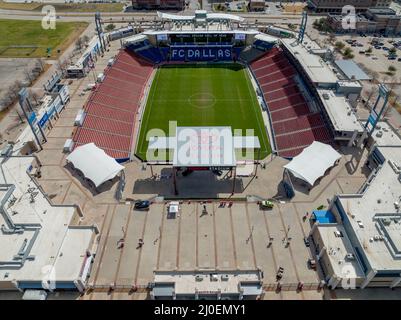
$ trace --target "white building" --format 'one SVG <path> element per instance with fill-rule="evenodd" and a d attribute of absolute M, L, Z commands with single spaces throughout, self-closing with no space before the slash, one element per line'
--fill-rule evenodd
<path fill-rule="evenodd" d="M 55 290 L 59 289 L 83 291 L 90 272 L 94 252 L 93 247 L 95 234 L 98 233 L 96 226 L 71 225 L 73 220 L 82 215 L 78 206 L 52 205 L 48 199 L 29 174 L 36 170 L 34 157 L 15 157 L 7 158 L 0 157 L 0 226 L 0 290 L 49 289 Z"/>
<path fill-rule="evenodd" d="M 333 288 L 344 285 L 343 279 L 347 277 L 345 273 L 338 269 L 338 259 L 346 262 L 347 256 L 353 262 L 343 270 L 348 271 L 351 277 L 355 279 L 355 286 L 361 288 L 377 286 L 384 287 L 401 287 L 401 214 L 400 210 L 401 194 L 401 138 L 386 122 L 380 122 L 373 135 L 368 159 L 366 165 L 373 170 L 368 178 L 357 194 L 342 194 L 335 196 L 330 205 L 329 210 L 335 215 L 337 222 L 331 225 L 315 224 L 311 231 L 316 247 L 317 256 L 321 263 L 325 277 L 326 282 Z M 338 231 L 343 234 L 333 239 L 333 234 L 339 235 Z M 332 254 L 334 249 L 337 253 L 336 259 Z"/>

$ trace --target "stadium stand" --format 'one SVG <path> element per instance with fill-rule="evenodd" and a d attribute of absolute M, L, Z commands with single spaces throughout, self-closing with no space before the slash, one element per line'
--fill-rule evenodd
<path fill-rule="evenodd" d="M 299 154 L 303 149 L 311 144 L 314 140 L 326 143 L 331 143 L 333 139 L 322 118 L 319 112 L 311 112 L 303 95 L 300 91 L 294 78 L 297 73 L 295 69 L 285 55 L 282 49 L 275 47 L 261 57 L 250 63 L 250 67 L 259 84 L 270 113 L 278 154 L 283 157 L 291 158 Z"/>
<path fill-rule="evenodd" d="M 122 50 L 117 56 L 114 64 L 105 71 L 105 79 L 97 85 L 96 89 L 92 92 L 84 108 L 86 116 L 82 126 L 78 128 L 74 136 L 75 147 L 88 143 L 93 142 L 111 156 L 118 160 L 124 161 L 130 157 L 130 152 L 132 144 L 132 137 L 134 129 L 135 119 L 144 88 L 149 78 L 153 68 L 151 64 L 144 61 L 128 51 Z"/>

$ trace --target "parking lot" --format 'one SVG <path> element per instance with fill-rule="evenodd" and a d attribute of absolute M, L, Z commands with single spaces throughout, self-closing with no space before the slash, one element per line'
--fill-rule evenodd
<path fill-rule="evenodd" d="M 307 33 L 313 41 L 314 40 L 322 47 L 334 46 L 335 42 L 340 41 L 344 43 L 346 47 L 350 47 L 354 56 L 353 60 L 363 68 L 374 80 L 381 81 L 388 83 L 401 83 L 401 61 L 397 61 L 401 56 L 401 49 L 396 48 L 396 60 L 389 60 L 388 57 L 389 51 L 387 50 L 392 48 L 395 42 L 401 41 L 401 37 L 376 37 L 372 34 L 368 34 L 364 37 L 354 34 L 343 34 L 345 35 L 336 34 L 334 40 L 330 43 L 328 34 L 321 33 L 308 24 Z M 394 66 L 396 69 L 394 76 L 387 75 L 389 66 Z M 375 48 L 371 43 L 374 38 L 378 38 L 380 45 L 379 44 L 380 49 Z M 354 40 L 361 46 L 353 46 L 345 41 Z M 372 48 L 372 52 L 369 56 L 364 53 L 360 53 L 360 51 L 365 51 L 370 48 Z M 336 59 L 344 59 L 340 53 L 336 53 Z"/>

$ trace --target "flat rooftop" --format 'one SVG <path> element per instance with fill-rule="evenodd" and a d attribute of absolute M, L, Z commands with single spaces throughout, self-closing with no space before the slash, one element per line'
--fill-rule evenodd
<path fill-rule="evenodd" d="M 401 192 L 401 182 L 398 174 L 388 162 L 392 161 L 401 169 L 401 139 L 391 129 L 386 123 L 380 122 L 380 129 L 376 129 L 372 137 L 376 138 L 375 133 L 379 131 L 383 131 L 383 136 L 378 140 L 379 149 L 386 161 L 369 183 L 363 194 L 355 195 L 340 195 L 339 199 L 355 232 L 355 234 L 362 248 L 373 269 L 382 270 L 401 270 L 401 259 L 395 256 L 395 251 L 401 249 L 401 229 L 400 227 L 401 215 L 400 211 L 395 204 L 400 202 Z M 383 219 L 387 219 L 383 227 Z M 386 133 L 383 128 L 389 129 Z"/>
<path fill-rule="evenodd" d="M 401 148 L 401 138 L 390 126 L 387 122 L 379 122 L 373 134 L 373 138 L 374 138 L 376 144 L 380 147 L 391 147 L 388 149 L 394 149 L 392 148 L 397 147 Z"/>
<path fill-rule="evenodd" d="M 226 271 L 218 272 L 214 271 L 204 272 L 190 271 L 192 272 L 156 271 L 154 279 L 155 283 L 175 283 L 175 294 L 192 294 L 197 291 L 200 292 L 218 292 L 220 289 L 222 294 L 235 293 L 239 293 L 240 285 L 246 283 L 261 283 L 260 275 L 258 271 Z M 227 278 L 223 278 L 224 274 Z"/>
<path fill-rule="evenodd" d="M 334 84 L 338 79 L 331 69 L 329 65 L 325 62 L 319 56 L 314 54 L 310 52 L 310 49 L 319 49 L 319 46 L 311 40 L 305 36 L 306 41 L 305 40 L 303 44 L 297 44 L 294 39 L 281 39 L 283 44 L 300 63 L 305 71 L 308 75 L 311 80 L 315 83 L 330 84 Z"/>
<path fill-rule="evenodd" d="M 4 225 L 5 229 L 0 231 L 1 248 L 0 253 L 0 261 L 11 262 L 0 268 L 0 281 L 41 281 L 49 267 L 55 268 L 57 280 L 73 281 L 79 277 L 87 250 L 91 248 L 94 227 L 85 226 L 74 228 L 69 226 L 76 212 L 76 206 L 52 206 L 41 191 L 36 186 L 27 172 L 34 161 L 34 157 L 12 157 L 5 160 L 1 157 L 0 190 L 0 199 L 4 204 L 4 211 L 0 215 L 0 225 Z M 21 253 L 28 253 L 29 258 L 18 268 L 8 267 L 10 265 L 21 260 L 13 258 Z M 20 233 L 9 233 L 5 231 L 12 229 L 9 224 L 9 219 L 16 225 L 24 230 Z M 12 191 L 11 197 L 5 197 Z M 12 192 L 13 184 L 15 188 Z M 26 230 L 23 226 L 27 226 Z"/>
<path fill-rule="evenodd" d="M 339 59 L 340 60 L 335 60 L 335 64 L 345 75 L 348 79 L 363 80 L 369 80 L 372 78 L 366 74 L 353 60 L 349 60 Z"/>
<path fill-rule="evenodd" d="M 358 262 L 355 257 L 355 253 L 351 243 L 342 225 L 336 224 L 319 224 L 318 231 L 322 240 L 326 247 L 326 252 L 330 262 L 334 274 L 341 278 L 346 276 L 352 279 L 361 278 L 365 276 Z M 336 236 L 337 232 L 342 233 L 341 237 Z M 354 258 L 352 259 L 346 257 L 351 254 Z M 347 275 L 343 274 L 346 270 Z"/>
<path fill-rule="evenodd" d="M 333 124 L 335 130 L 340 131 L 345 131 L 352 132 L 356 130 L 359 132 L 363 132 L 363 127 L 358 121 L 356 114 L 352 110 L 351 106 L 344 95 L 335 93 L 333 90 L 316 89 L 320 98 L 330 118 L 331 123 Z"/>

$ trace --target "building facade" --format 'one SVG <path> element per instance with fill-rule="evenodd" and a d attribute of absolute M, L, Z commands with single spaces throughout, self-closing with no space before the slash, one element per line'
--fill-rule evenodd
<path fill-rule="evenodd" d="M 342 13 L 343 7 L 349 5 L 355 7 L 356 12 L 363 12 L 370 8 L 387 8 L 391 5 L 391 0 L 350 0 L 352 1 L 346 0 L 308 0 L 308 7 L 312 10 L 318 12 L 323 12 Z"/>
<path fill-rule="evenodd" d="M 138 8 L 151 9 L 180 9 L 184 8 L 185 4 L 185 0 L 132 0 L 132 7 L 136 9 Z"/>
<path fill-rule="evenodd" d="M 354 288 L 381 287 L 399 288 L 401 284 L 401 214 L 400 210 L 401 172 L 401 138 L 387 122 L 380 122 L 369 141 L 369 155 L 365 163 L 366 167 L 370 169 L 370 174 L 366 181 L 355 194 L 339 194 L 332 199 L 329 210 L 336 218 L 336 223 L 315 223 L 311 231 L 312 240 L 317 260 L 324 276 L 324 280 L 331 289 L 342 287 Z"/>
<path fill-rule="evenodd" d="M 355 28 L 347 28 L 349 29 L 343 27 L 343 20 L 348 18 L 339 14 L 335 14 L 329 13 L 327 17 L 327 21 L 330 27 L 337 33 L 351 33 L 355 32 L 360 33 L 380 33 L 386 35 L 397 35 L 401 34 L 401 16 L 396 14 L 396 13 L 393 9 L 387 8 L 382 9 L 376 8 L 372 8 L 367 10 L 362 14 L 357 14 L 355 17 Z"/>

